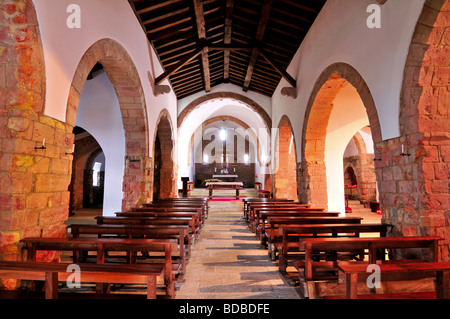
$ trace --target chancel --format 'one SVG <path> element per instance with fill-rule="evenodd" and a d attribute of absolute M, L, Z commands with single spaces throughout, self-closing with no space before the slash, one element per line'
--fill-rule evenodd
<path fill-rule="evenodd" d="M 1 0 L 0 13 L 0 299 L 325 299 L 446 299 L 450 298 L 449 131 L 450 0 L 150 0 L 76 0 L 76 4 L 60 0 Z M 178 312 L 214 316 L 217 310 L 189 301 Z M 368 269 L 382 272 L 367 285 Z"/>

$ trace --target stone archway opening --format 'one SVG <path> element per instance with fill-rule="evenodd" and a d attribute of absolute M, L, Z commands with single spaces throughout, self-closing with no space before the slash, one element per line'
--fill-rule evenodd
<path fill-rule="evenodd" d="M 363 127 L 370 125 L 374 143 L 381 140 L 381 131 L 375 105 L 369 89 L 358 72 L 348 64 L 338 63 L 327 68 L 318 79 L 311 95 L 307 108 L 303 130 L 302 153 L 302 162 L 299 168 L 299 192 L 301 201 L 317 207 L 322 207 L 332 211 L 338 211 L 345 214 L 345 196 L 343 187 L 344 181 L 343 153 L 350 139 Z"/>
<path fill-rule="evenodd" d="M 298 201 L 297 182 L 297 174 L 296 170 L 297 166 L 295 139 L 293 133 L 292 127 L 289 120 L 286 116 L 283 116 L 278 127 L 278 141 L 276 148 L 275 159 L 276 163 L 274 177 L 273 198 L 283 198 Z"/>
<path fill-rule="evenodd" d="M 176 171 L 174 157 L 174 143 L 171 124 L 170 117 L 167 111 L 163 110 L 160 115 L 155 135 L 154 143 L 153 166 L 153 196 L 152 194 L 153 201 L 160 199 L 173 198 L 177 197 L 176 178 Z"/>
<path fill-rule="evenodd" d="M 73 151 L 72 178 L 69 187 L 70 195 L 69 214 L 73 215 L 75 211 L 93 207 L 100 208 L 103 206 L 105 163 L 105 156 L 103 151 L 97 140 L 87 131 L 77 125 L 74 129 L 75 138 Z M 96 165 L 95 163 L 101 163 Z"/>
<path fill-rule="evenodd" d="M 150 199 L 151 179 L 150 169 L 151 163 L 148 153 L 149 148 L 148 139 L 148 129 L 145 99 L 138 72 L 132 60 L 124 48 L 118 43 L 111 39 L 102 39 L 93 44 L 82 57 L 75 73 L 70 89 L 66 114 L 66 124 L 73 127 L 76 125 L 77 115 L 77 109 L 80 102 L 81 93 L 88 78 L 96 66 L 101 65 L 114 88 L 120 109 L 125 137 L 125 167 L 123 179 L 123 190 L 122 209 L 126 210 L 134 206 L 138 206 Z"/>

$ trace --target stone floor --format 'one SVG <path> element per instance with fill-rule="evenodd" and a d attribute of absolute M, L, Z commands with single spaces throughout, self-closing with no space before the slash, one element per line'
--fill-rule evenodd
<path fill-rule="evenodd" d="M 242 212 L 210 212 L 209 217 L 200 235 L 200 239 L 194 247 L 187 269 L 185 280 L 175 298 L 183 299 L 298 299 L 299 295 L 294 287 L 290 286 L 279 272 L 276 263 L 270 260 L 265 249 L 261 247 L 254 234 L 250 231 L 242 217 Z"/>

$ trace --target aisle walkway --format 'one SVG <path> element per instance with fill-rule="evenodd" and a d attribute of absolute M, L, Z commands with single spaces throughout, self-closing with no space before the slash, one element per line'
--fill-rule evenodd
<path fill-rule="evenodd" d="M 194 247 L 187 269 L 184 282 L 176 295 L 176 299 L 253 299 L 257 298 L 282 299 L 298 299 L 299 296 L 294 287 L 285 282 L 278 270 L 277 264 L 268 258 L 267 251 L 261 247 L 254 234 L 250 231 L 242 217 L 242 211 L 237 212 L 210 212 L 209 217 L 200 235 L 200 239 Z"/>

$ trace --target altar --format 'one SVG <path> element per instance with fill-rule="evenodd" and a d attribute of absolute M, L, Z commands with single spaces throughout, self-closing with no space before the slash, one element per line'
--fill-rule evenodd
<path fill-rule="evenodd" d="M 209 199 L 212 199 L 213 195 L 213 190 L 219 190 L 219 189 L 223 190 L 228 189 L 226 190 L 235 189 L 236 191 L 236 199 L 239 199 L 239 191 L 243 184 L 242 182 L 207 182 L 206 185 L 209 189 Z"/>
<path fill-rule="evenodd" d="M 238 177 L 238 175 L 226 174 L 222 174 L 218 175 L 212 175 L 213 179 L 220 179 L 222 181 L 232 182 L 236 182 Z"/>

